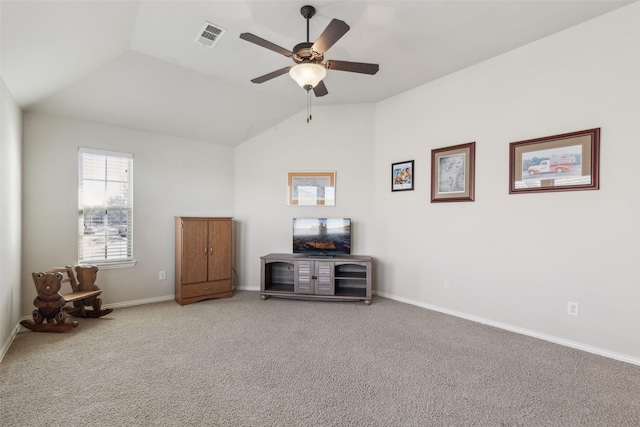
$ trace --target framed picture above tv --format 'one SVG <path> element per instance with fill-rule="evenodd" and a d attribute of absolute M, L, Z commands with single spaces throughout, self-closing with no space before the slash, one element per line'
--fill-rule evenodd
<path fill-rule="evenodd" d="M 335 206 L 336 198 L 336 175 L 335 171 L 309 171 L 307 172 L 288 172 L 287 197 L 287 204 L 290 206 Z"/>

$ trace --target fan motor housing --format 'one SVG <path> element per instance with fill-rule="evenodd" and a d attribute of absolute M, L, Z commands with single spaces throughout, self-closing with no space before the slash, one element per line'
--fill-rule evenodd
<path fill-rule="evenodd" d="M 311 62 L 317 63 L 322 62 L 324 58 L 323 54 L 320 54 L 312 50 L 313 43 L 308 42 L 304 42 L 296 45 L 293 49 L 293 54 L 292 58 L 296 63 Z"/>
<path fill-rule="evenodd" d="M 300 12 L 303 17 L 308 20 L 314 16 L 316 11 L 314 7 L 309 5 L 306 5 L 301 8 Z"/>

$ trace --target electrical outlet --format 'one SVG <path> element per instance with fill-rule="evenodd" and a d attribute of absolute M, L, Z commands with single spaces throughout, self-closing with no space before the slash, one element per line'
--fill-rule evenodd
<path fill-rule="evenodd" d="M 569 315 L 578 316 L 579 314 L 579 304 L 576 302 L 568 302 L 567 308 L 567 312 Z"/>
<path fill-rule="evenodd" d="M 449 280 L 444 280 L 444 284 L 443 285 L 444 289 L 450 289 L 450 284 Z"/>
<path fill-rule="evenodd" d="M 159 280 L 166 280 L 166 271 L 160 271 L 159 274 Z"/>

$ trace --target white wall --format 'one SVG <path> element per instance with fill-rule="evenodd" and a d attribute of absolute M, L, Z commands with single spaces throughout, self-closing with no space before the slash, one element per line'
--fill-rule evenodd
<path fill-rule="evenodd" d="M 23 280 L 22 314 L 29 314 L 35 292 L 29 279 L 31 271 L 76 261 L 77 146 L 134 152 L 136 224 L 134 235 L 137 267 L 99 272 L 105 303 L 173 296 L 173 280 L 157 281 L 158 269 L 173 277 L 173 215 L 215 215 L 236 217 L 236 264 L 241 288 L 259 289 L 259 257 L 270 252 L 290 252 L 291 218 L 299 216 L 351 216 L 354 221 L 354 253 L 374 256 L 378 294 L 640 363 L 640 223 L 640 193 L 635 188 L 633 161 L 640 157 L 640 45 L 640 4 L 635 4 L 375 105 L 314 106 L 314 122 L 306 124 L 303 112 L 233 150 L 225 147 L 47 116 L 27 114 L 24 133 Z M 602 127 L 601 190 L 595 191 L 508 195 L 508 142 L 592 128 Z M 477 143 L 476 202 L 429 204 L 430 150 L 472 141 Z M 293 170 L 337 170 L 337 207 L 310 208 L 286 206 L 286 172 Z M 390 163 L 412 159 L 416 161 L 415 191 L 390 192 Z M 565 314 L 568 300 L 580 303 L 579 317 Z M 443 289 L 443 280 L 450 280 L 451 289 Z"/>
<path fill-rule="evenodd" d="M 374 142 L 373 125 L 375 107 L 371 105 L 349 105 L 328 108 L 313 105 L 313 120 L 307 125 L 304 112 L 294 116 L 279 125 L 236 148 L 236 163 L 235 192 L 236 196 L 235 215 L 240 224 L 236 241 L 239 264 L 240 286 L 246 289 L 258 290 L 260 285 L 260 256 L 270 253 L 291 253 L 292 217 L 351 217 L 353 230 L 353 252 L 363 254 L 372 253 L 372 231 L 371 213 L 374 205 L 372 198 L 374 186 L 373 153 Z M 287 175 L 288 171 L 336 171 L 336 207 L 309 207 L 287 206 Z"/>
<path fill-rule="evenodd" d="M 35 290 L 30 273 L 51 267 L 77 263 L 78 146 L 134 153 L 134 228 L 133 232 L 135 267 L 115 270 L 100 270 L 98 278 L 105 304 L 174 297 L 174 216 L 233 216 L 234 153 L 232 148 L 224 146 L 37 114 L 26 114 L 24 132 L 24 203 L 23 264 L 22 273 L 23 283 L 22 314 L 31 313 Z M 166 270 L 167 280 L 158 281 L 159 270 Z"/>
<path fill-rule="evenodd" d="M 375 244 L 378 262 L 378 291 L 387 296 L 554 339 L 633 358 L 640 363 L 640 192 L 637 187 L 637 161 L 640 157 L 640 25 L 640 4 L 635 4 L 377 104 L 374 207 L 373 228 L 386 231 Z M 589 191 L 508 195 L 509 142 L 587 129 L 601 127 L 601 190 Z M 430 204 L 430 150 L 476 141 L 476 202 Z M 415 192 L 391 193 L 388 188 L 390 162 L 415 158 L 416 178 Z M 567 302 L 579 302 L 579 317 L 567 316 Z M 450 280 L 450 290 L 444 290 L 443 281 Z"/>
<path fill-rule="evenodd" d="M 20 317 L 21 279 L 21 231 L 22 227 L 21 214 L 21 181 L 22 133 L 22 115 L 2 79 L 0 78 L 0 250 L 0 361 L 4 355 L 13 337 L 13 332 Z"/>
<path fill-rule="evenodd" d="M 238 242 L 243 286 L 252 290 L 259 287 L 259 257 L 270 252 L 290 252 L 292 216 L 342 215 L 355 217 L 355 253 L 374 256 L 377 294 L 640 364 L 640 223 L 640 193 L 634 187 L 636 173 L 634 167 L 622 167 L 624 159 L 640 159 L 640 28 L 640 4 L 635 4 L 371 106 L 345 106 L 316 108 L 313 124 L 307 125 L 302 114 L 236 148 L 236 217 L 243 220 Z M 509 142 L 597 127 L 602 129 L 601 190 L 508 195 Z M 432 149 L 476 141 L 476 202 L 430 204 L 430 157 Z M 336 208 L 285 207 L 287 170 L 338 170 Z M 415 191 L 390 192 L 390 163 L 415 159 Z M 567 302 L 579 302 L 579 317 L 567 315 Z M 450 280 L 450 289 L 444 290 L 444 280 Z"/>

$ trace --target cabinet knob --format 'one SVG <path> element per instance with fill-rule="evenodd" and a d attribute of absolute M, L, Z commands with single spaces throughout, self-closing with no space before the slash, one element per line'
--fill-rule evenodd
<path fill-rule="evenodd" d="M 209 248 L 209 253 L 212 254 L 213 252 L 213 248 L 211 248 L 213 247 Z"/>

